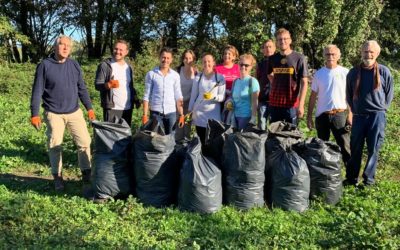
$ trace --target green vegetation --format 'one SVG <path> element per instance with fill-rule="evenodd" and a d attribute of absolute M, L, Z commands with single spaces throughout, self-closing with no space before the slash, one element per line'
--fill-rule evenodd
<path fill-rule="evenodd" d="M 318 201 L 312 202 L 310 209 L 302 214 L 275 209 L 259 208 L 243 212 L 227 206 L 214 215 L 204 215 L 182 212 L 174 207 L 159 209 L 143 206 L 132 197 L 125 201 L 114 201 L 104 204 L 98 205 L 84 199 L 81 193 L 82 185 L 79 180 L 80 171 L 77 166 L 75 149 L 70 136 L 65 137 L 64 150 L 64 164 L 67 180 L 65 194 L 54 193 L 50 178 L 50 171 L 45 143 L 45 127 L 37 133 L 29 123 L 29 101 L 35 66 L 31 64 L 0 64 L 0 231 L 0 249 L 21 248 L 107 248 L 216 249 L 268 249 L 272 248 L 301 249 L 335 248 L 348 249 L 400 249 L 400 168 L 398 164 L 400 155 L 399 132 L 400 123 L 399 74 L 396 75 L 396 83 L 395 98 L 388 116 L 387 136 L 383 147 L 377 173 L 378 185 L 368 189 L 345 188 L 341 202 L 336 206 L 328 206 Z M 94 105 L 97 116 L 101 119 L 101 112 L 99 96 L 93 85 L 96 63 L 83 65 L 84 74 Z M 153 58 L 140 58 L 133 64 L 137 66 L 137 79 L 139 91 L 143 91 L 143 79 L 146 68 L 155 64 Z M 139 125 L 140 111 L 134 111 L 134 124 Z M 300 127 L 309 136 L 314 135 L 305 128 L 303 120 Z"/>

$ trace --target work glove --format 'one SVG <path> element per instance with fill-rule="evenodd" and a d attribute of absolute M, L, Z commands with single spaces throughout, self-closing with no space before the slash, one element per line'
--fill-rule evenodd
<path fill-rule="evenodd" d="M 257 125 L 256 124 L 256 116 L 251 116 L 251 118 L 249 122 L 249 124 Z"/>
<path fill-rule="evenodd" d="M 143 115 L 142 118 L 142 123 L 143 125 L 147 123 L 148 121 L 148 117 L 145 115 Z"/>
<path fill-rule="evenodd" d="M 38 132 L 41 128 L 41 118 L 38 116 L 35 116 L 31 117 L 31 123 L 35 128 Z"/>
<path fill-rule="evenodd" d="M 184 116 L 185 118 L 184 117 L 185 124 L 190 124 L 191 120 L 192 122 L 192 116 L 191 118 L 192 113 L 189 113 Z"/>
<path fill-rule="evenodd" d="M 119 86 L 119 81 L 117 80 L 110 80 L 107 84 L 108 89 L 114 88 L 118 88 Z"/>
<path fill-rule="evenodd" d="M 89 109 L 88 112 L 88 117 L 90 121 L 92 121 L 96 119 L 96 117 L 93 109 Z"/>
<path fill-rule="evenodd" d="M 204 92 L 203 96 L 204 100 L 210 100 L 212 97 L 212 93 L 210 92 Z"/>
<path fill-rule="evenodd" d="M 179 128 L 182 128 L 184 126 L 185 122 L 185 117 L 183 114 L 179 116 L 178 125 Z"/>
<path fill-rule="evenodd" d="M 232 111 L 234 107 L 233 106 L 233 102 L 231 101 L 227 101 L 226 105 L 226 109 L 230 111 Z"/>

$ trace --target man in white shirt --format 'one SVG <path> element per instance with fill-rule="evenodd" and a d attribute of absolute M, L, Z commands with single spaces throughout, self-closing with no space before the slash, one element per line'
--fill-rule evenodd
<path fill-rule="evenodd" d="M 312 91 L 309 100 L 307 119 L 307 125 L 309 129 L 314 129 L 314 124 L 312 115 L 316 101 L 318 98 L 315 123 L 318 138 L 328 142 L 331 130 L 341 150 L 343 161 L 346 167 L 350 157 L 350 127 L 352 123 L 352 114 L 346 101 L 346 77 L 349 71 L 348 69 L 338 65 L 338 61 L 340 58 L 340 49 L 335 45 L 328 45 L 324 50 L 325 66 L 318 70 L 315 74 L 312 82 L 311 89 Z"/>
<path fill-rule="evenodd" d="M 170 134 L 173 130 L 175 123 L 177 120 L 177 110 L 179 115 L 178 126 L 182 128 L 184 124 L 183 105 L 183 98 L 180 85 L 180 77 L 177 72 L 170 68 L 173 58 L 173 51 L 169 48 L 163 48 L 159 54 L 160 64 L 152 70 L 147 73 L 145 79 L 145 88 L 143 100 L 143 112 L 142 123 L 145 124 L 148 120 L 148 112 L 150 108 L 150 116 L 162 122 L 165 130 L 165 134 Z"/>
<path fill-rule="evenodd" d="M 96 74 L 95 88 L 100 91 L 101 103 L 103 110 L 103 115 L 104 121 L 113 122 L 117 118 L 123 118 L 131 126 L 132 112 L 135 104 L 138 109 L 140 106 L 140 101 L 137 97 L 136 92 L 133 86 L 133 71 L 130 65 L 126 63 L 125 58 L 128 54 L 129 50 L 129 46 L 127 42 L 123 40 L 117 40 L 114 45 L 113 53 L 113 57 L 105 60 L 98 66 Z"/>

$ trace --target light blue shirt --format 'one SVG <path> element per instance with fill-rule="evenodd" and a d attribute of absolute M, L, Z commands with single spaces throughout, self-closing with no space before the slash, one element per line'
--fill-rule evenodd
<path fill-rule="evenodd" d="M 252 79 L 251 84 L 252 84 L 251 89 L 251 93 L 255 93 L 260 91 L 259 83 L 257 79 L 253 77 L 248 76 L 243 79 L 243 80 L 239 78 L 234 81 L 232 88 L 232 96 L 234 104 L 234 115 L 237 117 L 251 117 L 252 113 L 252 108 L 251 101 L 252 97 L 250 93 L 249 87 L 250 79 Z"/>
<path fill-rule="evenodd" d="M 147 73 L 145 79 L 145 88 L 143 100 L 149 102 L 151 111 L 159 112 L 163 114 L 167 114 L 171 113 L 176 112 L 176 102 L 183 99 L 180 84 L 180 76 L 175 70 L 169 69 L 168 73 L 164 76 L 160 71 L 159 67 L 155 67 L 155 68 Z"/>

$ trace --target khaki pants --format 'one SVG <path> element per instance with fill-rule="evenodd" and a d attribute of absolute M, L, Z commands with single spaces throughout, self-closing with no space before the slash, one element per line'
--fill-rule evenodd
<path fill-rule="evenodd" d="M 82 110 L 80 109 L 70 114 L 58 114 L 45 111 L 44 114 L 45 120 L 47 127 L 47 144 L 49 151 L 49 157 L 53 175 L 61 175 L 62 171 L 62 145 L 65 128 L 67 128 L 71 135 L 77 147 L 78 153 L 78 163 L 81 170 L 90 169 L 91 165 L 90 161 L 91 159 L 90 146 L 91 140 L 83 114 Z"/>

